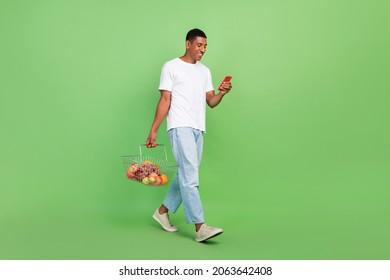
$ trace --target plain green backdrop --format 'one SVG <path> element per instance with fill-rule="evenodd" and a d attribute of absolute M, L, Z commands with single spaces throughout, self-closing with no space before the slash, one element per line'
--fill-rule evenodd
<path fill-rule="evenodd" d="M 0 259 L 390 259 L 390 144 L 390 64 L 389 1 L 304 0 L 256 1 L 181 1 L 67 0 L 8 1 L 0 0 L 0 130 L 1 171 L 0 184 Z M 233 75 L 233 89 L 218 108 L 207 110 L 207 131 L 201 168 L 200 187 L 207 223 L 225 228 L 224 234 L 203 244 L 194 242 L 193 226 L 185 224 L 182 207 L 171 219 L 180 231 L 174 234 L 163 232 L 151 217 L 164 198 L 167 188 L 149 188 L 126 180 L 120 156 L 138 152 L 138 145 L 146 141 L 159 96 L 158 87 L 160 71 L 164 62 L 184 53 L 185 33 L 195 27 L 203 29 L 208 36 L 208 50 L 202 61 L 211 69 L 215 88 L 225 75 Z M 169 146 L 164 123 L 160 130 L 158 141 Z"/>

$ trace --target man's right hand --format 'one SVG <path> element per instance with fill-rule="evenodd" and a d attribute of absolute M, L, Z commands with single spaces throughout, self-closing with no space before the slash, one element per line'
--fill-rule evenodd
<path fill-rule="evenodd" d="M 149 148 L 157 147 L 159 145 L 156 143 L 157 133 L 153 132 L 150 132 L 150 133 L 147 139 L 146 143 L 146 147 Z"/>

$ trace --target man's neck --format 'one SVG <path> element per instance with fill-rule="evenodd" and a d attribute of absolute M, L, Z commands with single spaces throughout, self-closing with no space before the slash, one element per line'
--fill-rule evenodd
<path fill-rule="evenodd" d="M 196 64 L 197 61 L 193 59 L 189 56 L 185 54 L 186 55 L 184 55 L 181 57 L 180 58 L 181 60 L 187 63 L 194 64 Z"/>

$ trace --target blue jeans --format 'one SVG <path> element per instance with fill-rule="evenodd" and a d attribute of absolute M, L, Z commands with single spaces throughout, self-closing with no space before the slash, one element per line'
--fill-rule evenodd
<path fill-rule="evenodd" d="M 199 193 L 199 179 L 198 170 L 201 159 L 203 146 L 203 132 L 199 130 L 188 127 L 171 128 L 168 133 L 171 143 L 172 150 L 178 167 L 178 174 L 172 183 L 163 203 L 171 212 L 175 213 L 179 207 L 182 202 L 187 224 L 193 224 L 204 223 L 204 215 Z"/>

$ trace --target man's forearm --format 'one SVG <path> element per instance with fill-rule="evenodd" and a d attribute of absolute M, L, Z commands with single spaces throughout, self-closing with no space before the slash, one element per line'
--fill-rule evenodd
<path fill-rule="evenodd" d="M 219 104 L 222 100 L 224 96 L 227 93 L 223 93 L 219 92 L 221 93 L 215 95 L 215 94 L 207 100 L 207 102 L 209 106 L 209 107 L 213 108 L 219 105 Z"/>

